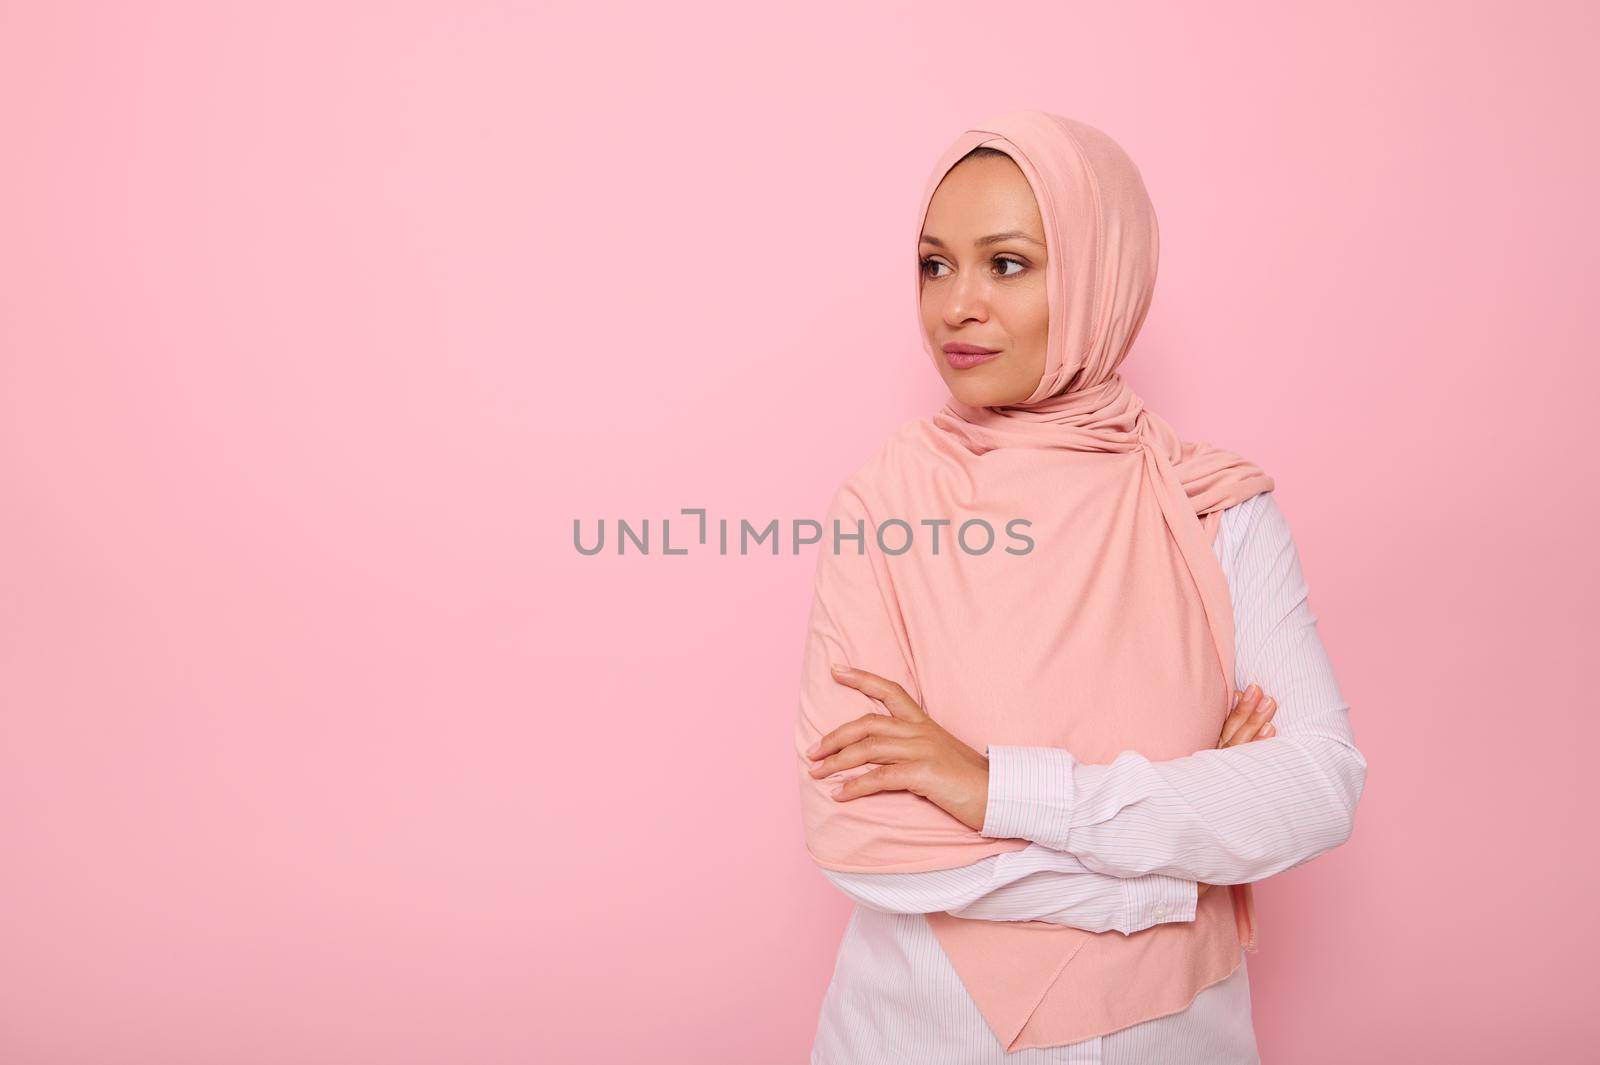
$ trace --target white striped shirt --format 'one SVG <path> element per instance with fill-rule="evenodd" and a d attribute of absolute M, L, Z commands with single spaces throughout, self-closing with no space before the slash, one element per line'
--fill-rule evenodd
<path fill-rule="evenodd" d="M 1253 683 L 1277 701 L 1273 738 L 1155 763 L 1130 750 L 1102 765 L 1079 764 L 1065 748 L 991 746 L 988 804 L 983 836 L 1029 839 L 1029 847 L 944 871 L 887 874 L 823 872 L 855 902 L 820 1013 L 811 1065 L 1244 1065 L 1258 1063 L 1245 958 L 1229 977 L 1202 990 L 1187 1009 L 1077 1043 L 1005 1054 L 922 916 L 940 910 L 974 919 L 1047 921 L 1095 931 L 1130 935 L 1158 923 L 1194 920 L 1198 883 L 1251 883 L 1308 861 L 1349 838 L 1367 763 L 1353 742 L 1348 710 L 1319 636 L 1290 528 L 1270 492 L 1225 509 L 1214 548 L 1228 580 L 1234 610 L 1236 688 Z"/>

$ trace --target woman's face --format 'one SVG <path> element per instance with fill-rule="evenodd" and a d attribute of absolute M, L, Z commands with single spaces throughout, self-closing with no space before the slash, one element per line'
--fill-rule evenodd
<path fill-rule="evenodd" d="M 1047 254 L 1042 220 L 1028 181 L 1010 157 L 986 156 L 966 160 L 947 173 L 931 199 L 919 245 L 922 323 L 937 359 L 938 369 L 954 398 L 972 406 L 993 406 L 1026 401 L 1039 384 L 1045 368 L 1049 313 L 1046 273 Z M 961 344 L 998 353 L 975 362 L 959 354 Z"/>

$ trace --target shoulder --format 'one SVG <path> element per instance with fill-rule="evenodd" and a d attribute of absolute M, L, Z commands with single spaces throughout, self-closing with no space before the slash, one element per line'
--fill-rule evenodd
<path fill-rule="evenodd" d="M 1298 587 L 1303 580 L 1298 553 L 1288 520 L 1271 491 L 1258 494 L 1223 511 L 1217 547 L 1230 579 L 1238 591 L 1259 590 L 1263 588 Z"/>
<path fill-rule="evenodd" d="M 1275 507 L 1271 491 L 1258 493 L 1223 509 L 1221 513 L 1222 534 L 1231 536 L 1236 540 L 1252 526 L 1262 508 L 1269 505 Z"/>
<path fill-rule="evenodd" d="M 891 431 L 884 441 L 838 483 L 830 503 L 829 512 L 850 511 L 871 511 L 884 502 L 887 493 L 915 478 L 917 471 L 925 470 L 932 447 L 934 428 L 930 418 L 916 417 L 902 422 Z"/>
<path fill-rule="evenodd" d="M 1236 562 L 1247 546 L 1253 549 L 1262 545 L 1279 546 L 1288 540 L 1288 525 L 1275 499 L 1275 493 L 1271 490 L 1258 493 L 1222 510 L 1216 548 L 1219 554 L 1230 562 Z"/>
<path fill-rule="evenodd" d="M 1277 541 L 1286 541 L 1290 539 L 1288 521 L 1277 503 L 1275 492 L 1269 490 L 1255 495 L 1224 510 L 1222 516 L 1224 530 L 1232 532 L 1238 542 L 1266 539 Z"/>

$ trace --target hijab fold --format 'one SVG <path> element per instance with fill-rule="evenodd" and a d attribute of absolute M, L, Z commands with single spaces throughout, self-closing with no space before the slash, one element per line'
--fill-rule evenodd
<path fill-rule="evenodd" d="M 1027 846 L 1027 840 L 987 838 L 912 791 L 887 791 L 839 802 L 830 793 L 845 779 L 880 768 L 872 763 L 813 781 L 804 752 L 824 734 L 864 714 L 888 712 L 880 703 L 832 679 L 830 662 L 846 663 L 898 681 L 941 726 L 979 752 L 995 745 L 1064 746 L 1082 763 L 1107 763 L 1127 749 L 1161 761 L 1216 747 L 1234 686 L 1233 617 L 1226 579 L 1211 548 L 1224 509 L 1273 488 L 1273 480 L 1251 461 L 1209 444 L 1184 441 L 1117 373 L 1149 310 L 1158 259 L 1157 221 L 1138 169 L 1108 135 L 1078 121 L 1038 111 L 1016 111 L 960 134 L 939 158 L 922 193 L 917 237 L 935 190 L 951 168 L 975 146 L 998 148 L 1016 161 L 1034 192 L 1046 233 L 1049 328 L 1045 371 L 1033 394 L 1020 404 L 975 408 L 952 397 L 941 410 L 898 427 L 881 450 L 840 485 L 829 504 L 805 648 L 795 739 L 806 846 L 819 866 L 840 872 L 914 872 L 954 868 Z M 1257 938 L 1250 885 L 1232 885 L 1200 896 L 1194 921 L 1160 924 L 1128 936 L 1039 921 L 986 921 L 929 913 L 928 924 L 1001 1045 L 1008 1051 L 1076 1042 L 1184 1009 L 1202 989 L 1230 975 Z M 919 535 L 910 551 L 885 553 L 872 531 L 891 518 L 906 521 Z M 954 531 L 979 518 L 1000 534 L 987 552 L 959 548 Z M 1026 519 L 1032 550 L 1011 554 L 1002 533 L 1014 518 Z M 938 551 L 931 550 L 921 521 L 950 520 Z M 832 537 L 865 528 L 866 536 L 837 550 Z M 942 358 L 918 325 L 930 358 Z"/>

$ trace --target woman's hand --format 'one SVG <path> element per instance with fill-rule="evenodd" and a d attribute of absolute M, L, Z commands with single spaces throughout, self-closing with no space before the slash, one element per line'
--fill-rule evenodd
<path fill-rule="evenodd" d="M 881 768 L 853 777 L 832 793 L 841 802 L 882 791 L 905 790 L 928 799 L 974 830 L 981 830 L 986 814 L 988 790 L 988 758 L 942 729 L 898 683 L 864 670 L 834 666 L 834 679 L 882 702 L 890 714 L 868 713 L 831 731 L 806 753 L 810 758 L 822 760 L 809 771 L 817 779 L 867 763 L 881 763 Z"/>
<path fill-rule="evenodd" d="M 1234 708 L 1224 723 L 1217 748 L 1237 746 L 1258 739 L 1265 739 L 1275 735 L 1275 727 L 1269 721 L 1276 709 L 1275 700 L 1264 695 L 1259 686 L 1252 684 L 1242 693 L 1236 692 Z M 1201 881 L 1197 893 L 1202 896 L 1212 885 Z"/>
<path fill-rule="evenodd" d="M 1235 692 L 1234 708 L 1224 723 L 1217 747 L 1224 748 L 1239 745 L 1257 738 L 1268 738 L 1275 734 L 1275 728 L 1269 722 L 1276 709 L 1276 701 L 1267 695 L 1256 684 L 1252 684 L 1242 693 Z"/>

